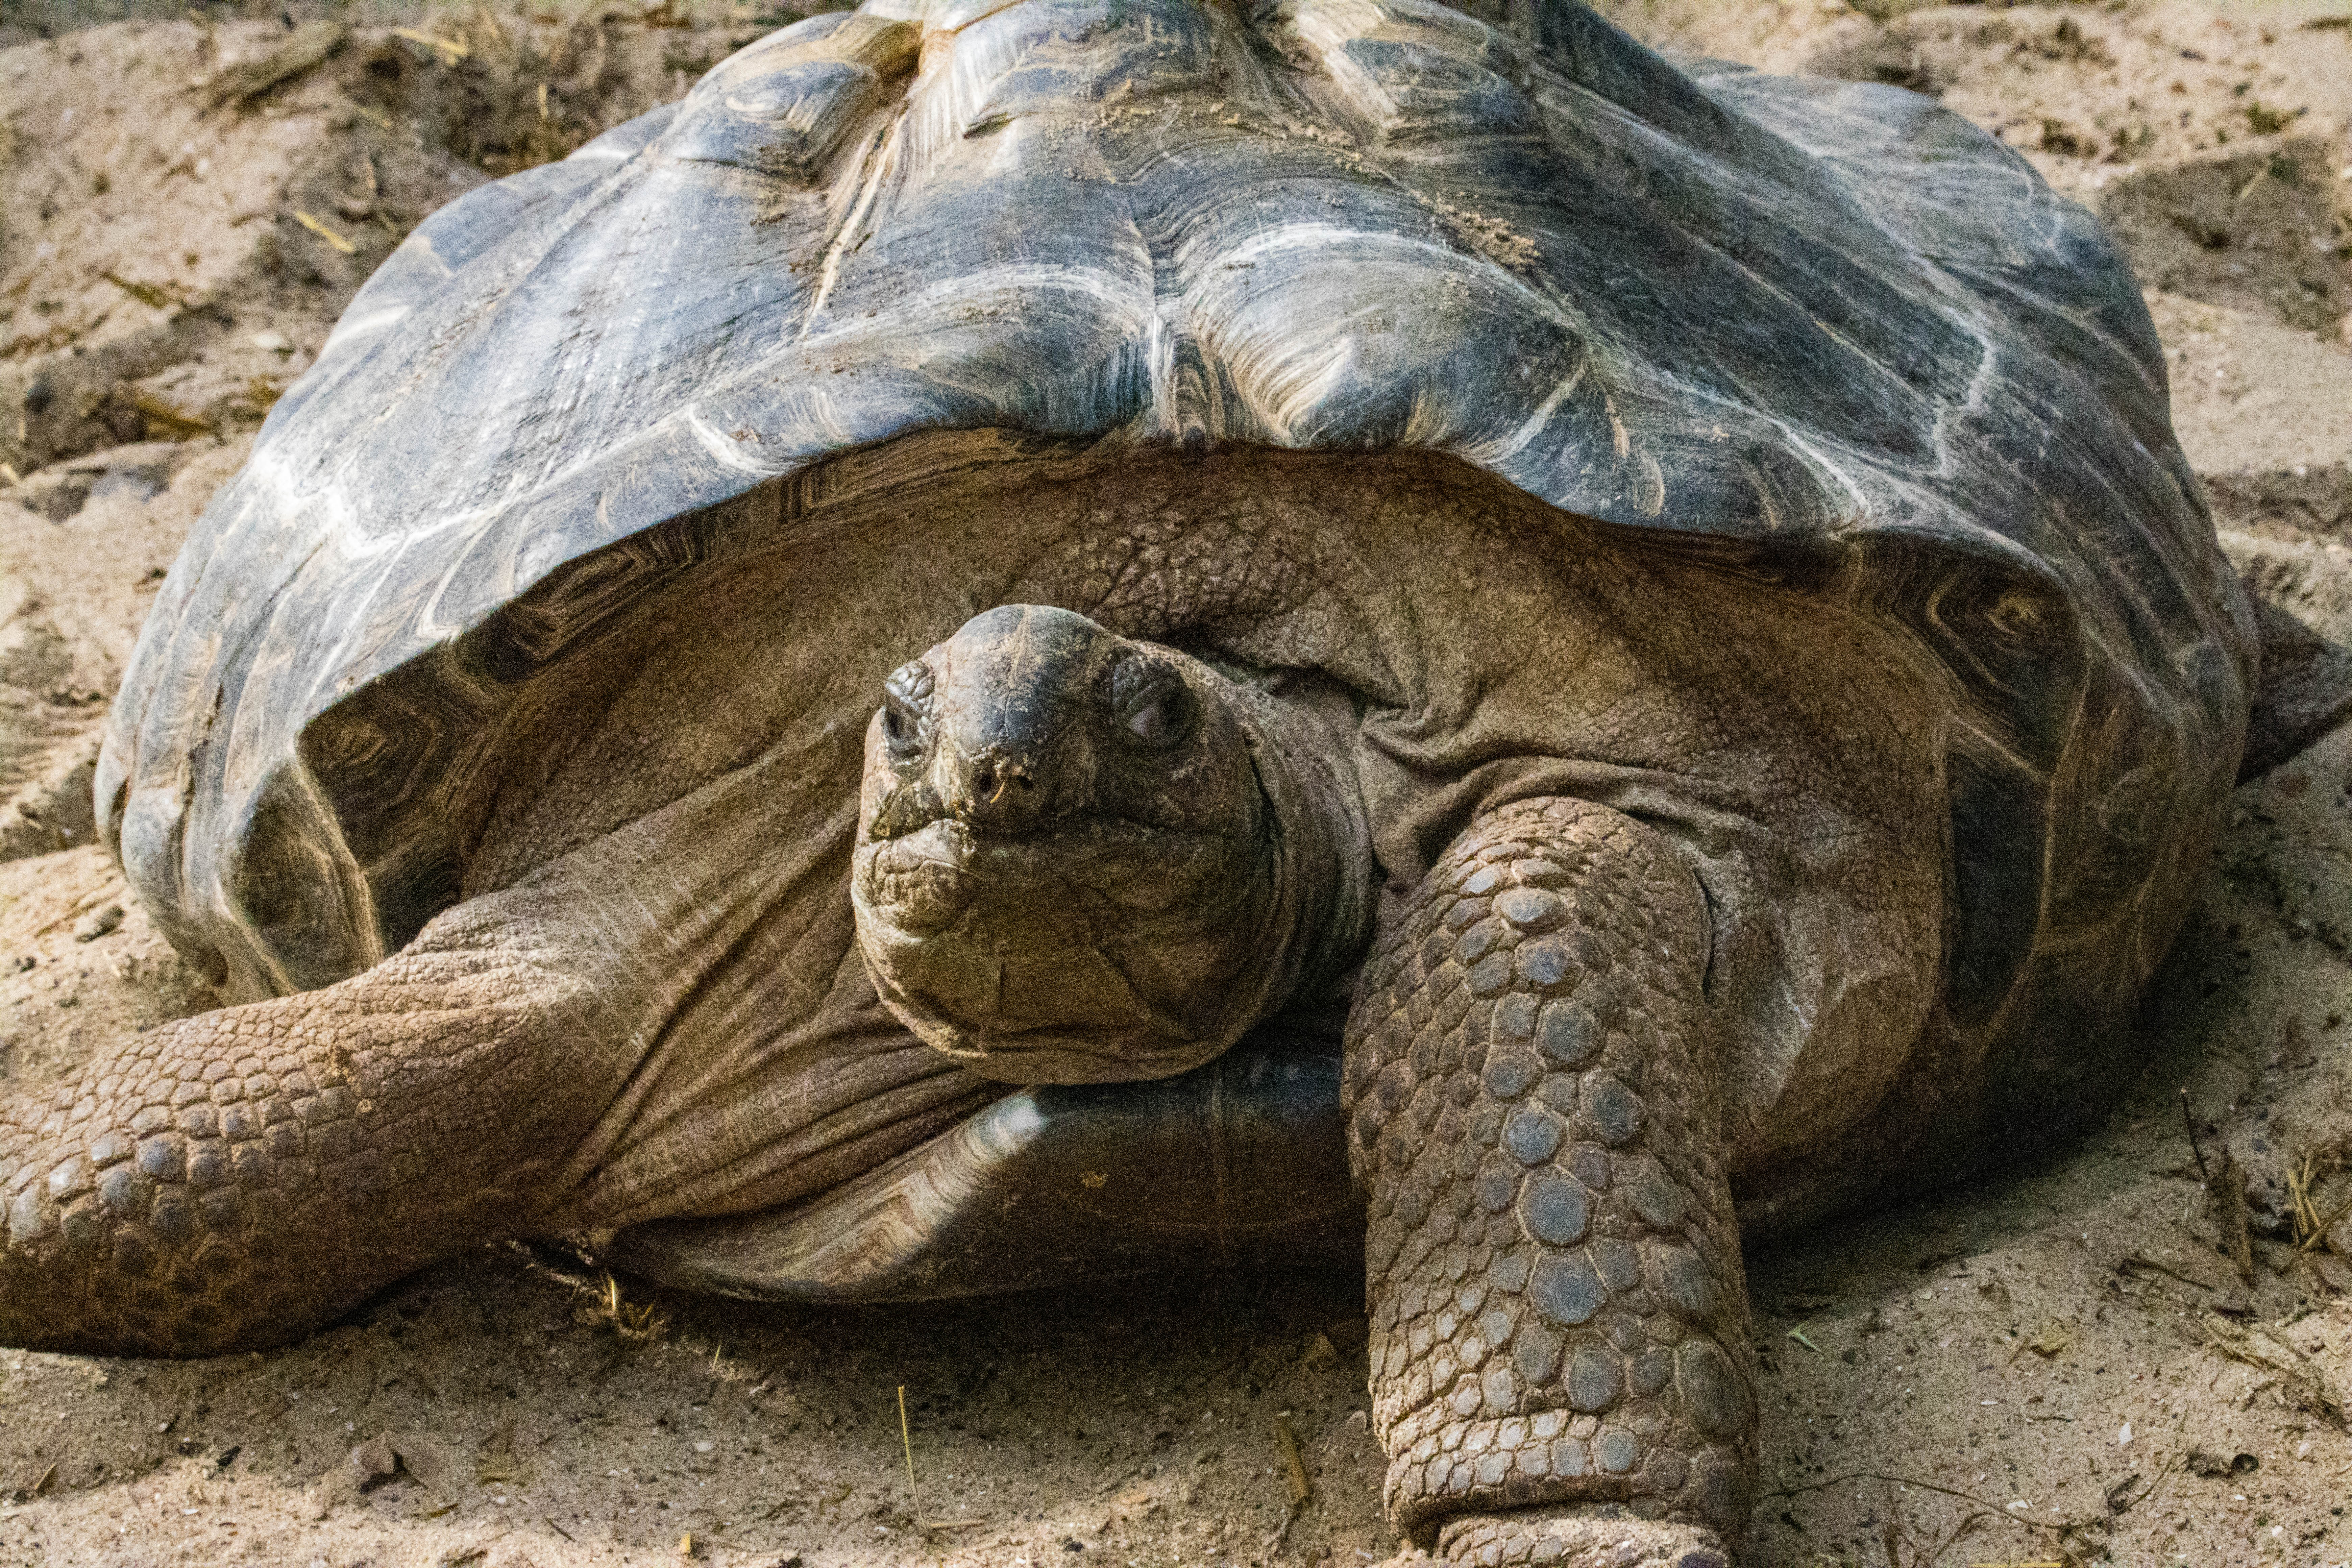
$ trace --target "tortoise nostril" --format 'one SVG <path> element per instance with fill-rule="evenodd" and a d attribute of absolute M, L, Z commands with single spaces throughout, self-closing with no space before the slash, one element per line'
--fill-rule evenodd
<path fill-rule="evenodd" d="M 967 821 L 1005 826 L 1026 820 L 1043 798 L 1032 770 L 1020 761 L 995 755 L 973 760 L 958 793 L 957 815 Z"/>

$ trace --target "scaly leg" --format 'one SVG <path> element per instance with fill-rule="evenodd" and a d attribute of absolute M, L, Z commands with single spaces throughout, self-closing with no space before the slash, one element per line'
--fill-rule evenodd
<path fill-rule="evenodd" d="M 1572 799 L 1509 804 L 1476 820 L 1419 888 L 1368 962 L 1349 1025 L 1346 1079 L 1353 1165 L 1370 1197 L 1368 1273 L 1375 1420 L 1390 1460 L 1386 1503 L 1396 1524 L 1455 1563 L 1722 1568 L 1753 1491 L 1756 1418 L 1743 1268 L 1717 1131 L 1710 1028 L 1701 992 L 1708 941 L 1704 899 L 1691 872 L 1659 837 L 1623 814 Z"/>
<path fill-rule="evenodd" d="M 792 792 L 803 760 L 782 752 L 438 917 L 395 956 L 336 986 L 175 1021 L 119 1044 L 46 1097 L 0 1094 L 0 1345 L 177 1356 L 268 1345 L 297 1337 L 423 1264 L 496 1237 L 609 1226 L 785 1205 L 886 1162 L 1003 1093 L 933 1054 L 884 1015 L 854 952 L 845 879 L 851 816 L 842 803 L 829 820 Z"/>
<path fill-rule="evenodd" d="M 0 1343 L 28 1348 L 146 1354 L 199 1354 L 280 1342 L 301 1333 L 434 1258 L 517 1226 L 541 1174 L 566 1155 L 611 1086 L 578 1058 L 583 1021 L 564 1005 L 566 983 L 470 908 L 438 921 L 410 949 L 353 980 L 325 990 L 212 1013 L 155 1027 L 93 1062 L 45 1100 L 0 1100 Z"/>

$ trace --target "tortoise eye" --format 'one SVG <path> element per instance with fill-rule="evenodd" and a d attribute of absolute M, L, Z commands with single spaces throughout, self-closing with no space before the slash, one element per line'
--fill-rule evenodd
<path fill-rule="evenodd" d="M 1192 706 L 1191 692 L 1180 679 L 1171 678 L 1150 685 L 1129 704 L 1122 717 L 1125 730 L 1147 746 L 1160 750 L 1180 742 L 1189 730 Z"/>
<path fill-rule="evenodd" d="M 895 759 L 908 761 L 920 753 L 923 739 L 923 723 L 933 688 L 933 677 L 929 668 L 918 660 L 901 668 L 886 680 L 881 722 L 885 743 Z"/>
<path fill-rule="evenodd" d="M 1131 656 L 1120 660 L 1110 673 L 1108 693 L 1112 712 L 1128 736 L 1146 749 L 1156 751 L 1174 746 L 1190 733 L 1198 712 L 1196 700 L 1181 676 L 1166 663 L 1148 657 Z"/>

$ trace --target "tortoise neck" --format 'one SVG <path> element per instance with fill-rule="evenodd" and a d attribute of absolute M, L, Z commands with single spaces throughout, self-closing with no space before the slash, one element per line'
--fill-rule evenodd
<path fill-rule="evenodd" d="M 1358 721 L 1352 699 L 1330 683 L 1284 675 L 1259 688 L 1244 721 L 1260 786 L 1272 808 L 1279 898 L 1267 934 L 1276 976 L 1259 1016 L 1267 1018 L 1316 997 L 1359 962 L 1372 931 L 1377 879 L 1370 826 L 1355 761 Z"/>

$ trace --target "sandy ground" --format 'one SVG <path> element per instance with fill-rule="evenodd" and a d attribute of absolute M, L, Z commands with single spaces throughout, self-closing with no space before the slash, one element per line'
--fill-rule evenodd
<path fill-rule="evenodd" d="M 551 1255 L 500 1247 L 429 1270 L 303 1344 L 275 1354 L 170 1365 L 0 1352 L 0 1564 L 151 1563 L 932 1564 L 1364 1563 L 1398 1550 L 1375 1509 L 1381 1461 L 1368 1433 L 1359 1279 L 1223 1277 L 922 1309 L 801 1310 L 658 1296 Z M 2352 1185 L 2352 732 L 2244 788 L 2209 888 L 2143 1018 L 2149 1067 L 2098 1134 L 2056 1158 L 2002 1160 L 1978 1184 L 1750 1252 L 1766 1410 L 1764 1493 L 1745 1552 L 1751 1568 L 1957 1563 L 2342 1563 L 2352 1560 L 2352 1454 L 2341 1399 L 2352 1384 L 2352 1218 L 2324 1227 Z M 412 11 L 406 37 L 374 25 L 307 35 L 323 59 L 238 101 L 228 71 L 285 51 L 292 35 L 270 21 L 131 23 L 0 48 L 0 1074 L 35 1090 L 115 1037 L 209 1005 L 90 841 L 87 771 L 106 701 L 175 544 L 364 274 L 433 205 L 665 98 L 768 24 L 753 10 Z M 2352 643 L 2352 31 L 2336 4 L 2226 10 L 2183 3 L 1997 9 L 1615 0 L 1612 16 L 1664 47 L 1927 89 L 2004 137 L 2117 229 L 2172 355 L 2178 425 L 2241 563 L 2307 621 Z M 2241 1282 L 2200 1171 L 2230 1152 L 2246 1172 L 2252 1284 Z M 1281 1431 L 1296 1438 L 1314 1495 L 1292 1508 Z M 353 1451 L 404 1463 L 362 1487 Z"/>

